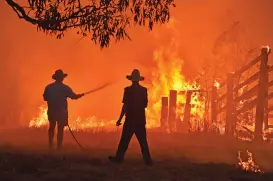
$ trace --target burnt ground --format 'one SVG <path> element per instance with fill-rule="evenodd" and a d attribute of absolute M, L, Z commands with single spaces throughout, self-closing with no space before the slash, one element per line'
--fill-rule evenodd
<path fill-rule="evenodd" d="M 76 180 L 85 181 L 128 181 L 187 181 L 259 181 L 273 181 L 273 145 L 263 143 L 255 144 L 248 143 L 226 138 L 200 134 L 194 135 L 174 135 L 155 133 L 149 133 L 148 136 L 151 151 L 155 164 L 151 167 L 147 166 L 142 163 L 139 146 L 135 138 L 131 142 L 125 162 L 119 165 L 112 164 L 106 158 L 115 152 L 119 139 L 120 133 L 74 133 L 85 148 L 84 152 L 79 149 L 72 139 L 71 135 L 67 132 L 65 136 L 65 149 L 61 152 L 49 152 L 47 149 L 47 140 L 46 130 L 16 129 L 18 130 L 6 130 L 0 132 L 0 180 L 7 181 L 15 180 L 26 181 L 48 180 L 53 181 L 61 180 L 72 181 Z M 264 172 L 264 174 L 247 172 L 241 170 L 238 166 L 237 151 L 244 151 L 248 149 L 253 153 L 254 159 Z M 246 159 L 245 154 L 242 159 Z"/>

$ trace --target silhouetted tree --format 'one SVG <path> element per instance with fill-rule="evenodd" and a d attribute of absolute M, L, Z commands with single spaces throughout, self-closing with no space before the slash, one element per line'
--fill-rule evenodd
<path fill-rule="evenodd" d="M 67 30 L 76 29 L 78 34 L 85 36 L 90 35 L 93 42 L 100 45 L 101 49 L 109 46 L 111 39 L 118 41 L 122 39 L 130 39 L 130 38 L 127 32 L 127 27 L 133 23 L 139 26 L 147 26 L 151 31 L 154 24 L 163 24 L 169 21 L 170 15 L 170 7 L 174 6 L 174 0 L 29 0 L 24 4 L 15 2 L 15 0 L 5 0 L 9 4 L 16 13 L 20 19 L 23 19 L 32 24 L 37 26 L 37 31 L 42 31 L 47 34 L 56 36 L 58 39 L 62 38 Z"/>

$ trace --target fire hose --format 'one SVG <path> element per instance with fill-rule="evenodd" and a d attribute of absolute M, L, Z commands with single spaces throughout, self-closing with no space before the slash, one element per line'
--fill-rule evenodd
<path fill-rule="evenodd" d="M 96 92 L 105 88 L 111 85 L 113 83 L 107 83 L 103 85 L 94 89 L 88 91 L 82 94 L 85 95 Z M 70 124 L 67 125 L 70 133 L 77 144 L 82 151 L 86 150 L 84 148 L 77 139 L 74 134 L 70 126 L 68 125 Z"/>
<path fill-rule="evenodd" d="M 69 131 L 77 144 L 82 151 L 86 150 L 84 148 L 79 142 L 75 136 L 70 126 L 69 125 L 68 123 L 68 127 Z"/>
<path fill-rule="evenodd" d="M 105 88 L 111 85 L 113 83 L 109 82 L 111 83 L 107 83 L 101 86 L 94 89 L 88 91 L 82 94 L 84 94 L 85 95 L 96 92 Z"/>

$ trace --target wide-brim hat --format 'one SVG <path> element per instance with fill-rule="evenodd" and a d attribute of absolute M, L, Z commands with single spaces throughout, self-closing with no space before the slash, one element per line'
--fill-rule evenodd
<path fill-rule="evenodd" d="M 132 75 L 128 75 L 125 77 L 129 80 L 134 81 L 143 81 L 144 79 L 144 77 L 140 75 L 140 71 L 138 69 L 134 69 L 131 74 Z"/>
<path fill-rule="evenodd" d="M 57 69 L 53 75 L 52 74 L 52 79 L 56 80 L 59 79 L 63 79 L 69 75 L 65 73 L 64 74 L 63 70 L 59 69 L 58 70 Z"/>

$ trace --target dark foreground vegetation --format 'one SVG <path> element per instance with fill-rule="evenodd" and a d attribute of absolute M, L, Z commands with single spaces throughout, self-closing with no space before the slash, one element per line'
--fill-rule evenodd
<path fill-rule="evenodd" d="M 61 180 L 72 181 L 76 180 L 85 181 L 139 181 L 223 181 L 273 181 L 273 175 L 271 172 L 273 169 L 273 146 L 265 143 L 255 144 L 240 142 L 236 140 L 222 137 L 215 137 L 211 135 L 169 135 L 157 133 L 149 133 L 149 139 L 150 145 L 155 164 L 151 167 L 143 164 L 141 158 L 139 147 L 135 139 L 133 139 L 129 148 L 126 160 L 123 164 L 117 165 L 111 163 L 107 160 L 107 156 L 114 153 L 119 139 L 120 133 L 76 133 L 77 138 L 86 147 L 85 151 L 81 151 L 74 143 L 71 136 L 67 132 L 65 146 L 63 152 L 51 152 L 47 149 L 46 130 L 21 130 L 8 130 L 0 132 L 1 149 L 0 150 L 0 172 L 1 180 L 6 181 L 17 180 L 24 181 L 45 180 L 56 181 Z M 242 171 L 238 165 L 237 155 L 239 150 L 245 152 L 247 149 L 253 153 L 254 160 L 265 173 L 254 173 Z M 247 158 L 243 153 L 242 158 L 246 160 Z"/>

